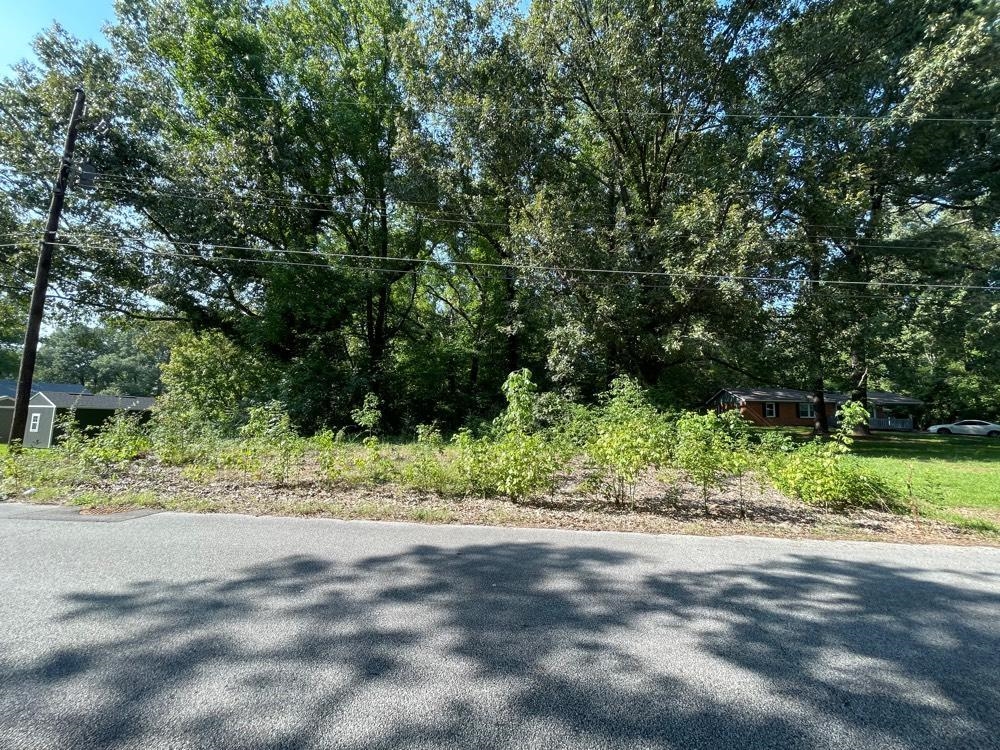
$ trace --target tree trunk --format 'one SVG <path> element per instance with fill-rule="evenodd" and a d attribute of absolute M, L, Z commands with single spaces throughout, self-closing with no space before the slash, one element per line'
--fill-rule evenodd
<path fill-rule="evenodd" d="M 816 435 L 829 435 L 829 422 L 826 410 L 825 391 L 825 383 L 824 378 L 821 373 L 815 380 L 812 397 L 812 401 L 814 412 L 814 425 L 813 430 Z"/>
<path fill-rule="evenodd" d="M 823 344 L 824 329 L 821 325 L 818 294 L 822 260 L 819 248 L 812 242 L 813 251 L 808 270 L 810 282 L 810 305 L 808 322 L 811 360 L 814 378 L 812 401 L 814 413 L 814 435 L 829 435 L 829 421 L 826 413 Z"/>
<path fill-rule="evenodd" d="M 864 349 L 856 346 L 851 353 L 852 375 L 853 386 L 851 393 L 851 400 L 864 406 L 868 411 L 868 390 L 867 386 L 868 370 Z M 854 429 L 855 434 L 862 435 L 867 435 L 871 433 L 870 426 L 866 423 L 862 423 Z"/>

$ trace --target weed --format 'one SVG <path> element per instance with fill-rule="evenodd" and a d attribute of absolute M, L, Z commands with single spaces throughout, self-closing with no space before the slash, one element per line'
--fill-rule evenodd
<path fill-rule="evenodd" d="M 816 439 L 790 452 L 772 454 L 767 465 L 768 474 L 777 489 L 805 502 L 822 505 L 835 510 L 845 510 L 851 508 L 875 508 L 883 510 L 899 511 L 901 498 L 895 487 L 880 475 L 868 469 L 848 451 L 853 442 L 851 431 L 867 414 L 860 405 L 847 403 L 839 412 L 840 426 L 830 441 Z"/>
<path fill-rule="evenodd" d="M 376 394 L 370 392 L 365 395 L 362 406 L 358 409 L 354 409 L 351 413 L 352 420 L 359 426 L 365 429 L 368 437 L 373 437 L 381 420 L 380 402 Z"/>
<path fill-rule="evenodd" d="M 699 415 L 692 412 L 682 416 L 677 423 L 677 440 L 673 455 L 674 464 L 686 473 L 694 483 L 700 487 L 705 514 L 709 515 L 709 489 L 720 486 L 726 471 L 726 466 L 730 444 L 725 429 L 725 423 L 714 413 Z"/>
<path fill-rule="evenodd" d="M 410 510 L 409 517 L 413 520 L 426 523 L 433 523 L 446 524 L 454 521 L 454 514 L 447 509 L 430 507 L 420 507 Z"/>
<path fill-rule="evenodd" d="M 627 502 L 634 503 L 638 479 L 648 468 L 657 466 L 668 452 L 668 431 L 666 422 L 660 414 L 646 402 L 643 392 L 634 380 L 622 377 L 615 380 L 596 418 L 588 420 L 592 435 L 584 441 L 583 450 L 590 463 L 599 472 L 598 485 L 606 496 L 620 506 Z"/>
<path fill-rule="evenodd" d="M 399 479 L 403 485 L 424 493 L 431 493 L 443 496 L 453 495 L 460 492 L 462 484 L 455 469 L 447 459 L 445 452 L 445 443 L 439 430 L 433 426 L 421 425 L 417 427 L 417 441 L 412 459 L 404 465 L 399 473 Z"/>
<path fill-rule="evenodd" d="M 239 430 L 242 440 L 239 456 L 245 473 L 276 480 L 280 484 L 286 484 L 304 449 L 303 443 L 293 430 L 290 419 L 279 402 L 273 401 L 265 405 L 250 408 L 247 423 Z"/>

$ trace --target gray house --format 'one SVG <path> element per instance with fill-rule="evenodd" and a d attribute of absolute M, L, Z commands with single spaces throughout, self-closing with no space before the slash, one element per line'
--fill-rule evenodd
<path fill-rule="evenodd" d="M 0 443 L 8 443 L 13 415 L 14 405 L 14 399 L 7 396 L 0 396 Z"/>
<path fill-rule="evenodd" d="M 9 438 L 15 402 L 17 383 L 13 380 L 0 380 L 0 443 L 7 443 Z M 88 394 L 92 393 L 80 384 L 34 382 L 31 394 L 36 394 L 41 391 L 63 393 Z"/>
<path fill-rule="evenodd" d="M 83 428 L 98 427 L 118 411 L 146 414 L 152 409 L 155 399 L 151 397 L 93 395 L 88 393 L 73 393 L 40 390 L 30 398 L 28 418 L 23 443 L 24 447 L 48 448 L 53 446 L 58 435 L 56 420 L 62 415 L 73 412 L 77 423 Z"/>

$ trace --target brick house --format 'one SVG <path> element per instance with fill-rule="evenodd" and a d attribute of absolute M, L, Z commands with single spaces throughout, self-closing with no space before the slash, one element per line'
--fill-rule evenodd
<path fill-rule="evenodd" d="M 811 391 L 783 388 L 722 388 L 705 403 L 717 412 L 738 408 L 743 416 L 758 426 L 813 426 L 815 417 Z M 912 412 L 924 402 L 897 393 L 877 391 L 868 391 L 868 408 L 872 415 L 870 425 L 871 429 L 900 430 L 913 430 Z M 829 391 L 824 394 L 828 419 L 831 426 L 835 424 L 835 415 L 841 404 L 849 400 L 850 394 Z"/>

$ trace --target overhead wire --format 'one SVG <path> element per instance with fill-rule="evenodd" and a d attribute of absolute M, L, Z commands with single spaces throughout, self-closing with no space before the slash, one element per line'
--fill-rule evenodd
<path fill-rule="evenodd" d="M 199 260 L 206 263 L 223 262 L 255 264 L 277 266 L 316 268 L 334 272 L 350 272 L 364 274 L 371 272 L 392 274 L 401 277 L 415 274 L 419 275 L 429 270 L 431 266 L 425 263 L 418 263 L 413 267 L 406 269 L 396 269 L 381 267 L 337 266 L 333 265 L 292 261 L 277 261 L 253 258 L 244 258 L 229 256 L 198 256 L 185 253 L 156 250 L 149 248 L 132 248 L 125 251 L 142 255 L 180 259 L 191 261 Z M 673 286 L 665 284 L 651 284 L 633 281 L 627 282 L 616 282 L 605 279 L 573 279 L 573 286 L 579 285 L 604 288 L 619 288 L 657 290 L 677 290 Z M 875 295 L 869 295 L 852 292 L 849 300 L 869 299 L 882 301 L 899 300 L 916 301 L 912 294 L 886 293 Z M 509 275 L 495 273 L 495 269 L 487 269 L 489 277 L 495 280 L 509 278 Z M 82 249 L 97 250 L 107 249 L 103 247 L 74 245 Z M 793 279 L 792 286 L 800 286 L 801 279 Z M 695 291 L 687 288 L 687 292 Z"/>
<path fill-rule="evenodd" d="M 341 215 L 346 211 L 322 206 L 306 206 L 290 202 L 258 201 L 238 196 L 231 196 L 178 193 L 166 189 L 129 189 L 134 194 L 210 202 L 226 206 L 239 206 L 273 208 L 310 213 Z M 816 240 L 836 244 L 849 244 L 853 247 L 875 249 L 916 250 L 932 250 L 952 247 L 956 243 L 929 242 L 918 245 L 901 245 L 897 239 L 886 239 L 879 242 L 858 242 L 859 238 L 855 236 L 839 236 L 824 234 Z M 510 229 L 512 222 L 489 221 L 457 216 L 453 214 L 443 216 L 427 212 L 420 215 L 429 221 L 442 224 L 472 227 L 491 227 Z M 768 242 L 799 244 L 807 241 L 803 238 L 763 236 L 760 241 Z M 572 228 L 587 230 L 608 230 L 599 224 L 607 218 L 592 223 L 574 222 L 568 225 Z M 440 211 L 440 205 L 427 202 L 422 203 L 392 196 L 389 203 L 397 202 L 405 206 L 436 206 Z M 334 197 L 348 197 L 360 194 L 346 193 Z"/>
<path fill-rule="evenodd" d="M 674 109 L 640 109 L 625 107 L 593 107 L 575 98 L 571 98 L 555 105 L 530 107 L 505 104 L 496 108 L 511 112 L 542 114 L 561 114 L 563 109 L 571 105 L 600 114 L 616 114 L 677 119 L 698 119 L 702 118 L 768 120 L 868 122 L 897 122 L 903 124 L 918 122 L 976 124 L 1000 124 L 1000 117 L 950 117 L 906 114 L 872 115 L 858 115 L 839 113 L 816 113 L 800 114 L 713 110 L 689 111 Z M 215 99 L 231 99 L 239 101 L 268 101 L 276 103 L 288 103 L 291 97 L 238 94 L 230 91 L 216 92 L 189 92 L 182 89 L 179 93 L 188 95 L 196 93 Z M 447 115 L 454 111 L 487 111 L 483 105 L 456 105 L 441 109 L 421 107 L 419 111 L 430 114 Z M 359 100 L 305 95 L 309 101 L 316 103 L 357 106 Z M 215 85 L 217 81 L 196 80 L 191 83 Z M 177 89 L 177 82 L 169 82 Z"/>
<path fill-rule="evenodd" d="M 152 187 L 128 188 L 123 189 L 136 195 L 155 196 L 209 202 L 225 206 L 245 206 L 259 208 L 274 208 L 311 213 L 338 215 L 346 213 L 340 209 L 314 205 L 308 206 L 293 201 L 298 197 L 324 199 L 364 197 L 363 191 L 347 191 L 339 193 L 312 193 L 304 192 L 293 195 L 284 195 L 281 200 L 263 201 L 237 195 L 214 195 L 199 193 L 190 193 Z M 405 206 L 426 207 L 430 210 L 422 214 L 422 218 L 438 223 L 463 226 L 509 228 L 512 223 L 476 219 L 461 215 L 452 209 L 443 208 L 440 203 L 391 196 L 389 202 Z M 819 241 L 840 244 L 850 243 L 852 247 L 876 249 L 915 250 L 929 250 L 953 247 L 955 242 L 927 242 L 916 245 L 898 245 L 899 240 L 890 238 L 875 242 L 868 238 L 846 235 L 835 235 L 828 233 L 820 233 Z M 586 230 L 606 230 L 607 216 L 601 216 L 590 222 L 579 221 L 570 223 L 570 227 Z M 768 242 L 799 244 L 807 240 L 802 238 L 765 236 L 761 240 Z M 845 227 L 841 225 L 794 223 L 798 228 L 833 228 L 843 231 Z M 94 173 L 95 177 L 124 182 L 130 180 L 128 176 L 109 173 Z"/>
<path fill-rule="evenodd" d="M 358 260 L 386 263 L 402 263 L 506 270 L 526 272 L 540 272 L 645 278 L 660 278 L 810 285 L 820 286 L 875 287 L 926 289 L 973 290 L 996 292 L 1000 290 L 1000 285 L 947 284 L 928 282 L 900 282 L 880 279 L 858 280 L 823 279 L 816 281 L 800 277 L 783 277 L 728 274 L 711 274 L 699 272 L 615 269 L 575 266 L 554 266 L 539 264 L 501 263 L 443 258 L 409 258 L 368 254 L 265 248 L 241 245 L 213 244 L 205 242 L 173 242 L 152 237 L 152 241 L 179 246 L 226 250 L 238 250 L 279 255 L 291 254 L 296 255 L 303 254 L 325 259 Z M 329 267 L 329 264 L 308 264 L 290 261 L 266 261 L 262 259 L 244 259 L 231 256 L 205 256 L 178 252 L 176 256 L 188 259 L 254 261 L 293 266 Z M 118 237 L 108 238 L 129 241 L 148 242 L 151 238 Z M 77 248 L 77 243 L 59 242 L 54 244 Z M 89 246 L 93 249 L 108 249 L 95 246 Z"/>

